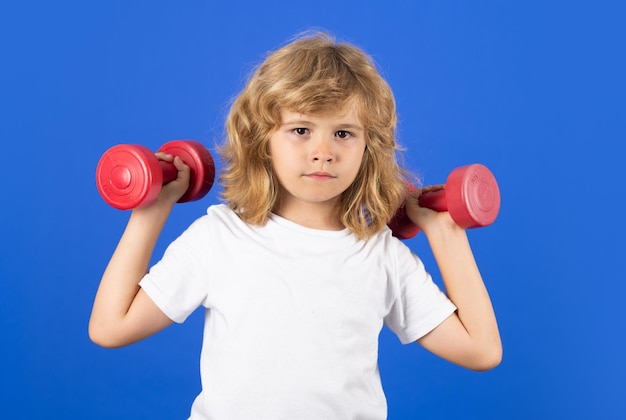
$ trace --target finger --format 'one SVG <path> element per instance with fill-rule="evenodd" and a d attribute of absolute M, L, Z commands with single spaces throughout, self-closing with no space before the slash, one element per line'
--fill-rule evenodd
<path fill-rule="evenodd" d="M 435 184 L 437 185 L 432 185 L 422 188 L 422 193 L 428 192 L 431 191 L 437 191 L 443 189 L 444 189 L 445 185 L 443 184 Z"/>
<path fill-rule="evenodd" d="M 173 158 L 173 163 L 176 168 L 180 171 L 184 171 L 189 170 L 189 166 L 185 164 L 183 160 L 179 157 L 177 156 Z"/>
<path fill-rule="evenodd" d="M 191 170 L 189 166 L 185 164 L 183 160 L 179 157 L 175 157 L 173 161 L 173 163 L 176 168 L 178 172 L 177 177 L 177 179 L 182 180 L 186 182 L 188 182 L 191 176 Z"/>
<path fill-rule="evenodd" d="M 159 160 L 168 161 L 166 162 L 171 162 L 174 160 L 174 156 L 168 153 L 160 152 L 158 152 L 154 154 Z"/>

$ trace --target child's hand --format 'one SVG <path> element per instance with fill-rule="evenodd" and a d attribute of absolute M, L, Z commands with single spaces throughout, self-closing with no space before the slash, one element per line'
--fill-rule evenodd
<path fill-rule="evenodd" d="M 448 212 L 439 212 L 419 205 L 419 201 L 421 196 L 431 191 L 437 191 L 443 189 L 445 185 L 441 184 L 416 189 L 415 191 L 409 192 L 406 198 L 406 212 L 411 221 L 422 231 L 428 236 L 434 229 L 460 229 L 453 220 Z"/>
<path fill-rule="evenodd" d="M 159 152 L 155 154 L 159 160 L 165 161 L 173 163 L 177 170 L 177 178 L 163 186 L 158 197 L 153 204 L 164 204 L 173 206 L 183 195 L 187 190 L 189 186 L 190 176 L 190 168 L 179 157 L 175 157 L 170 154 Z"/>

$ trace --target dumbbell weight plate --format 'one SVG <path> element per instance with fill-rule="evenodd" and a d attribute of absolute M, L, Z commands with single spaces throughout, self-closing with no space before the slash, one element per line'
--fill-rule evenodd
<path fill-rule="evenodd" d="M 495 176 L 482 164 L 473 164 L 457 168 L 451 172 L 446 181 L 445 188 L 448 211 L 458 225 L 465 228 L 470 228 L 486 226 L 494 223 L 500 208 L 500 193 Z"/>
<path fill-rule="evenodd" d="M 110 205 L 118 209 L 125 210 L 138 207 L 143 203 L 152 203 L 158 195 L 163 181 L 163 173 L 158 161 L 152 152 L 144 146 L 138 145 L 118 145 L 112 147 L 103 154 L 97 166 L 96 173 L 97 188 L 105 201 Z"/>
<path fill-rule="evenodd" d="M 395 214 L 390 221 L 388 225 L 392 231 L 394 236 L 400 239 L 409 239 L 415 236 L 419 233 L 419 228 L 411 221 L 406 212 L 406 207 L 403 203 L 400 208 L 398 208 Z M 407 181 L 406 184 L 406 190 L 408 194 L 416 190 L 414 185 Z"/>

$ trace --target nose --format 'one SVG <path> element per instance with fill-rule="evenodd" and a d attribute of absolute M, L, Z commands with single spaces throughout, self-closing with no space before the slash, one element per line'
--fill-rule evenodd
<path fill-rule="evenodd" d="M 313 142 L 313 147 L 311 152 L 312 160 L 315 162 L 322 162 L 331 163 L 336 159 L 333 144 L 333 139 L 320 138 Z"/>

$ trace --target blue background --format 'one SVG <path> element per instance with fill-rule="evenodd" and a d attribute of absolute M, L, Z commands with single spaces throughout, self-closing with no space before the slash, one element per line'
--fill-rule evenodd
<path fill-rule="evenodd" d="M 101 153 L 116 143 L 141 143 L 154 150 L 170 139 L 193 138 L 213 148 L 223 137 L 223 121 L 231 98 L 241 89 L 248 73 L 265 55 L 302 30 L 322 27 L 370 52 L 395 91 L 400 119 L 399 141 L 407 147 L 406 162 L 429 183 L 441 183 L 455 166 L 481 161 L 496 174 L 502 193 L 502 209 L 494 226 L 470 231 L 470 238 L 497 312 L 505 351 L 502 365 L 487 373 L 473 373 L 433 357 L 417 345 L 403 346 L 386 330 L 381 335 L 380 363 L 391 419 L 431 418 L 436 419 L 619 418 L 625 415 L 624 273 L 623 172 L 626 106 L 624 9 L 620 2 L 544 1 L 513 2 L 491 1 L 345 1 L 287 2 L 269 0 L 248 3 L 208 1 L 4 2 L 0 9 L 0 132 L 3 172 L 0 235 L 0 418 L 130 419 L 184 419 L 199 388 L 198 370 L 202 317 L 198 311 L 187 321 L 133 346 L 116 350 L 103 350 L 88 341 L 87 322 L 99 279 L 129 215 L 106 205 L 95 190 L 94 170 Z M 203 201 L 177 206 L 163 233 L 154 257 L 210 204 L 217 202 L 216 187 Z M 408 242 L 437 276 L 437 271 L 422 235 Z"/>

